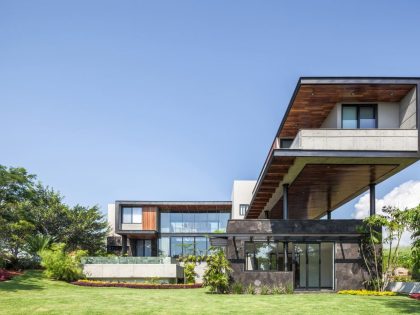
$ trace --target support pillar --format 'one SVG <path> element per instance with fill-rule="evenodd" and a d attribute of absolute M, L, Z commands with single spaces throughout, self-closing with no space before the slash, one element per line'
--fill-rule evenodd
<path fill-rule="evenodd" d="M 283 218 L 284 220 L 288 220 L 289 216 L 288 215 L 288 189 L 289 185 L 288 184 L 284 184 L 283 187 Z"/>
<path fill-rule="evenodd" d="M 328 210 L 327 213 L 327 219 L 330 220 L 331 220 L 331 211 Z"/>
<path fill-rule="evenodd" d="M 369 185 L 370 191 L 370 216 L 371 216 L 375 215 L 376 211 L 376 204 L 375 187 L 377 185 L 373 184 L 371 184 Z"/>
<path fill-rule="evenodd" d="M 284 251 L 284 271 L 288 271 L 288 243 L 286 242 L 283 243 Z"/>
<path fill-rule="evenodd" d="M 122 255 L 126 255 L 127 253 L 127 235 L 122 235 Z"/>

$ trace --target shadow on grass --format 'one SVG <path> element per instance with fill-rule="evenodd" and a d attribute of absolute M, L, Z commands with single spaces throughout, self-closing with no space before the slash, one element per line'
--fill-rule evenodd
<path fill-rule="evenodd" d="M 27 271 L 22 275 L 13 277 L 12 279 L 8 281 L 0 282 L 0 291 L 7 292 L 12 292 L 30 290 L 42 290 L 43 286 L 41 285 L 42 271 Z"/>
<path fill-rule="evenodd" d="M 392 308 L 401 313 L 408 314 L 419 314 L 420 310 L 420 301 L 418 301 L 414 299 L 409 298 L 408 296 L 405 296 L 400 299 L 387 299 L 384 304 L 388 307 Z"/>

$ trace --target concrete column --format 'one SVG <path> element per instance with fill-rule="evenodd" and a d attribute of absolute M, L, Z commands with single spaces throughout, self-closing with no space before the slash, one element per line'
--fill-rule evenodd
<path fill-rule="evenodd" d="M 284 271 L 288 271 L 288 243 L 286 242 L 283 243 L 284 247 Z"/>
<path fill-rule="evenodd" d="M 122 235 L 122 255 L 123 255 L 127 254 L 127 235 Z"/>
<path fill-rule="evenodd" d="M 288 220 L 289 217 L 288 212 L 288 189 L 289 185 L 288 184 L 284 184 L 283 187 L 283 218 L 284 220 Z"/>
<path fill-rule="evenodd" d="M 375 184 L 371 184 L 369 185 L 370 191 L 370 216 L 371 216 L 375 215 L 376 211 L 375 209 L 376 207 L 376 203 Z"/>
<path fill-rule="evenodd" d="M 327 213 L 327 219 L 330 220 L 331 220 L 331 211 L 328 210 Z"/>

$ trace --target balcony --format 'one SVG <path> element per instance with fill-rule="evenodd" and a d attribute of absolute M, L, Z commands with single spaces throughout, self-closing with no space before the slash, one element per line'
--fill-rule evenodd
<path fill-rule="evenodd" d="M 308 150 L 324 150 L 375 151 L 412 151 L 416 152 L 418 149 L 418 129 L 301 129 L 298 133 L 289 149 Z"/>

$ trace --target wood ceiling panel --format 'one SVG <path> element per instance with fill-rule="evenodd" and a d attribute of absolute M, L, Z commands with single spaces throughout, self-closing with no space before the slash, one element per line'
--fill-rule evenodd
<path fill-rule="evenodd" d="M 295 137 L 299 129 L 303 129 L 320 128 L 322 124 L 336 103 L 341 102 L 398 102 L 415 86 L 411 84 L 312 84 L 301 86 L 298 91 L 282 128 L 279 132 L 278 136 L 283 137 Z"/>
<path fill-rule="evenodd" d="M 332 210 L 340 206 L 343 202 L 348 201 L 357 196 L 368 187 L 370 183 L 374 182 L 399 166 L 395 164 L 378 164 L 374 165 L 356 164 L 351 165 L 347 164 L 307 164 L 289 188 L 289 219 L 315 219 L 322 215 L 328 210 Z M 282 197 L 273 208 L 270 215 L 271 218 L 282 218 L 283 214 L 282 204 L 284 199 Z"/>

